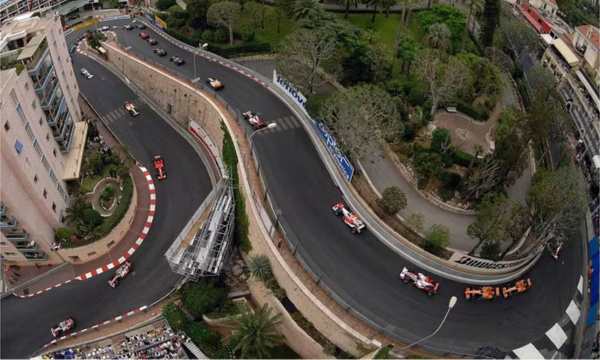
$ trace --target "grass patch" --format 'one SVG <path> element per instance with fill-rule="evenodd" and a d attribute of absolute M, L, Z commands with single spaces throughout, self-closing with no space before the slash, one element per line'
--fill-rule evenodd
<path fill-rule="evenodd" d="M 97 183 L 105 177 L 102 175 L 88 176 L 84 177 L 80 185 L 80 193 L 82 194 L 86 194 L 92 192 Z"/>
<path fill-rule="evenodd" d="M 383 44 L 385 48 L 391 51 L 395 48 L 396 39 L 399 32 L 407 28 L 401 22 L 401 14 L 391 14 L 388 16 L 378 14 L 374 23 L 371 20 L 372 14 L 350 14 L 347 19 L 344 19 L 342 14 L 340 14 L 339 18 L 347 21 L 363 30 L 373 32 L 378 43 Z"/>
<path fill-rule="evenodd" d="M 249 252 L 252 248 L 251 244 L 248 238 L 248 226 L 249 222 L 246 212 L 244 199 L 241 194 L 239 188 L 239 180 L 237 168 L 238 159 L 232 139 L 225 125 L 223 123 L 221 127 L 224 133 L 222 150 L 223 160 L 229 172 L 230 177 L 233 183 L 235 202 L 235 218 L 236 222 L 234 232 L 234 239 L 242 251 Z"/>
<path fill-rule="evenodd" d="M 295 29 L 295 22 L 290 18 L 284 15 L 280 16 L 279 27 L 279 33 L 277 30 L 277 14 L 275 8 L 269 5 L 263 5 L 259 5 L 265 8 L 265 24 L 264 29 L 259 26 L 255 28 L 257 41 L 269 43 L 273 48 L 277 47 L 284 38 Z M 244 14 L 243 12 L 241 22 L 244 23 L 252 22 L 256 20 L 248 18 L 250 14 Z"/>

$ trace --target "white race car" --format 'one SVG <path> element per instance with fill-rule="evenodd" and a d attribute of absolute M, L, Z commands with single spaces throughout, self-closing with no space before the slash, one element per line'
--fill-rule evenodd
<path fill-rule="evenodd" d="M 135 105 L 131 102 L 127 101 L 124 104 L 124 108 L 131 116 L 135 117 L 135 116 L 139 115 L 139 113 L 136 109 Z"/>
<path fill-rule="evenodd" d="M 252 111 L 247 111 L 242 114 L 242 115 L 255 130 L 260 129 L 266 126 L 268 126 L 267 125 L 261 117 L 256 113 Z"/>
<path fill-rule="evenodd" d="M 343 202 L 338 202 L 332 206 L 332 210 L 336 216 L 342 216 L 345 224 L 350 228 L 353 233 L 359 233 L 366 227 L 364 223 L 354 214 L 349 210 L 348 210 Z"/>
<path fill-rule="evenodd" d="M 108 283 L 110 287 L 114 288 L 119 284 L 120 280 L 124 278 L 130 271 L 131 267 L 131 263 L 126 261 L 126 262 L 117 269 L 112 279 L 109 280 Z"/>
<path fill-rule="evenodd" d="M 75 322 L 72 318 L 68 318 L 50 329 L 52 334 L 54 337 L 58 337 L 64 335 L 75 326 Z"/>
<path fill-rule="evenodd" d="M 430 296 L 436 294 L 439 288 L 439 283 L 435 281 L 430 277 L 423 274 L 419 272 L 418 273 L 410 272 L 405 266 L 400 274 L 400 279 L 405 283 L 411 282 L 415 287 L 425 292 Z"/>

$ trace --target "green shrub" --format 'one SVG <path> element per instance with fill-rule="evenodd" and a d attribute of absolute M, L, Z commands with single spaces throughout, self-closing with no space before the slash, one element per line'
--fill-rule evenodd
<path fill-rule="evenodd" d="M 210 44 L 210 50 L 221 56 L 228 58 L 246 54 L 259 53 L 270 53 L 272 50 L 271 46 L 269 43 L 254 41 L 252 42 L 232 45 L 228 45 Z"/>
<path fill-rule="evenodd" d="M 214 34 L 213 30 L 209 29 L 205 29 L 201 34 L 201 38 L 203 42 L 209 43 L 214 41 Z"/>
<path fill-rule="evenodd" d="M 185 333 L 191 340 L 196 345 L 211 358 L 215 358 L 217 354 L 221 351 L 222 345 L 222 340 L 220 335 L 216 332 L 208 328 L 204 323 L 189 321 L 185 325 Z"/>
<path fill-rule="evenodd" d="M 115 194 L 115 190 L 114 190 L 113 186 L 106 186 L 103 190 L 100 196 L 100 199 L 105 202 L 112 200 Z"/>
<path fill-rule="evenodd" d="M 66 227 L 61 227 L 56 229 L 54 233 L 55 237 L 55 241 L 60 243 L 63 247 L 69 247 L 72 245 L 71 242 L 71 238 L 73 237 L 74 233 L 73 229 Z"/>
<path fill-rule="evenodd" d="M 401 189 L 395 186 L 385 188 L 382 194 L 382 197 L 377 199 L 377 204 L 383 209 L 386 214 L 390 215 L 394 215 L 407 206 L 407 201 L 406 196 L 401 190 Z"/>
<path fill-rule="evenodd" d="M 158 0 L 156 3 L 156 7 L 160 10 L 165 11 L 171 7 L 172 6 L 176 4 L 176 1 L 174 0 Z"/>
<path fill-rule="evenodd" d="M 424 246 L 425 250 L 426 250 L 434 254 L 440 254 L 445 248 L 448 244 L 449 240 L 449 230 L 445 226 L 437 224 L 433 224 L 429 230 L 426 235 Z"/>
<path fill-rule="evenodd" d="M 265 283 L 273 279 L 273 274 L 270 262 L 267 256 L 263 255 L 256 255 L 249 258 L 248 263 L 248 269 L 252 277 L 253 277 Z"/>
<path fill-rule="evenodd" d="M 387 346 L 380 348 L 377 352 L 374 357 L 374 359 L 391 359 L 390 352 L 391 351 L 393 347 L 391 345 L 387 345 Z"/>
<path fill-rule="evenodd" d="M 437 128 L 432 132 L 431 149 L 438 153 L 442 153 L 447 151 L 449 146 L 451 142 L 451 138 L 450 131 L 444 128 Z"/>
<path fill-rule="evenodd" d="M 94 209 L 90 206 L 89 206 L 83 210 L 82 215 L 82 221 L 88 228 L 93 229 L 95 228 L 102 223 L 103 219 L 101 215 Z"/>
<path fill-rule="evenodd" d="M 171 328 L 175 331 L 180 331 L 184 330 L 184 328 L 188 320 L 182 310 L 178 308 L 175 304 L 170 303 L 162 307 L 162 314 L 169 324 Z"/>
<path fill-rule="evenodd" d="M 219 307 L 224 303 L 227 296 L 228 289 L 214 286 L 211 282 L 202 281 L 197 283 L 191 282 L 186 285 L 182 290 L 182 297 L 183 305 L 189 313 L 197 319 L 201 318 L 203 314 L 208 313 Z"/>
<path fill-rule="evenodd" d="M 453 172 L 444 171 L 440 174 L 438 178 L 442 182 L 442 186 L 439 190 L 439 194 L 441 198 L 445 201 L 451 200 L 454 196 L 455 192 L 459 186 L 462 179 L 461 176 Z"/>
<path fill-rule="evenodd" d="M 249 252 L 252 248 L 251 244 L 248 237 L 248 219 L 245 208 L 245 202 L 239 190 L 239 181 L 237 169 L 237 156 L 233 142 L 225 124 L 222 124 L 222 131 L 224 132 L 222 149 L 223 157 L 223 161 L 226 166 L 234 186 L 235 208 L 235 218 L 236 222 L 234 232 L 234 240 L 240 247 L 240 251 Z"/>
<path fill-rule="evenodd" d="M 214 41 L 217 43 L 224 43 L 228 41 L 228 36 L 227 31 L 223 28 L 219 28 L 215 30 L 214 35 Z"/>
<path fill-rule="evenodd" d="M 485 111 L 481 111 L 477 109 L 471 105 L 464 102 L 458 101 L 456 105 L 457 110 L 467 115 L 475 120 L 482 121 L 486 121 L 487 119 L 487 114 Z"/>
<path fill-rule="evenodd" d="M 475 160 L 475 157 L 472 155 L 457 149 L 456 149 L 452 152 L 452 156 L 454 164 L 459 165 L 465 167 L 469 167 L 471 163 Z"/>

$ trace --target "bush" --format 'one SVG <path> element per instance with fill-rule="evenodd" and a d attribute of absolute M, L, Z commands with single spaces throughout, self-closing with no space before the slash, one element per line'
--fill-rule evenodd
<path fill-rule="evenodd" d="M 103 219 L 101 215 L 94 209 L 90 206 L 89 206 L 83 210 L 82 215 L 82 221 L 88 228 L 93 229 L 100 225 L 102 223 Z"/>
<path fill-rule="evenodd" d="M 472 155 L 457 149 L 455 149 L 452 153 L 452 157 L 454 164 L 459 165 L 465 167 L 469 167 L 471 163 L 475 160 L 475 157 Z"/>
<path fill-rule="evenodd" d="M 377 204 L 383 209 L 386 214 L 390 215 L 394 215 L 406 207 L 407 203 L 406 195 L 396 186 L 385 188 L 382 194 L 382 197 L 377 199 Z"/>
<path fill-rule="evenodd" d="M 221 337 L 218 333 L 210 329 L 203 323 L 188 321 L 185 326 L 185 333 L 191 340 L 195 344 L 204 352 L 208 355 L 209 358 L 214 358 L 220 352 L 223 345 Z"/>
<path fill-rule="evenodd" d="M 208 28 L 201 33 L 201 38 L 205 43 L 209 43 L 214 41 L 214 32 Z"/>
<path fill-rule="evenodd" d="M 439 254 L 445 249 L 448 244 L 449 240 L 449 230 L 445 226 L 437 224 L 433 224 L 429 230 L 426 235 L 424 249 L 434 254 Z"/>
<path fill-rule="evenodd" d="M 100 199 L 105 202 L 112 200 L 115 194 L 115 191 L 113 187 L 112 186 L 109 186 L 105 187 L 100 196 Z"/>
<path fill-rule="evenodd" d="M 71 239 L 74 235 L 74 231 L 70 228 L 65 227 L 61 227 L 56 229 L 54 233 L 55 237 L 55 241 L 59 243 L 63 246 L 66 247 L 70 247 L 71 245 Z"/>
<path fill-rule="evenodd" d="M 171 7 L 172 6 L 176 4 L 176 0 L 158 0 L 156 3 L 156 7 L 160 10 L 165 11 Z"/>
<path fill-rule="evenodd" d="M 184 330 L 184 328 L 187 322 L 185 315 L 182 310 L 178 308 L 175 304 L 171 303 L 166 305 L 162 309 L 162 314 L 165 318 L 169 324 L 171 328 L 175 331 L 180 331 Z"/>
<path fill-rule="evenodd" d="M 431 150 L 441 154 L 447 151 L 449 146 L 451 142 L 451 138 L 450 131 L 444 128 L 436 128 L 432 134 L 431 146 Z"/>
<path fill-rule="evenodd" d="M 131 202 L 133 191 L 133 183 L 131 177 L 127 176 L 123 181 L 123 189 L 121 193 L 120 201 L 117 206 L 113 213 L 110 217 L 105 218 L 103 223 L 99 226 L 96 233 L 98 238 L 102 237 L 108 234 L 122 219 L 129 208 Z"/>
<path fill-rule="evenodd" d="M 248 262 L 248 269 L 252 277 L 253 277 L 265 283 L 273 279 L 273 274 L 270 262 L 267 256 L 263 255 L 254 255 L 256 256 L 251 256 Z"/>
<path fill-rule="evenodd" d="M 228 58 L 246 54 L 259 53 L 270 53 L 272 50 L 271 45 L 268 43 L 255 41 L 241 44 L 229 45 L 225 45 L 211 44 L 210 50 L 221 56 Z"/>
<path fill-rule="evenodd" d="M 446 201 L 451 200 L 454 196 L 455 192 L 459 186 L 462 179 L 461 176 L 453 172 L 444 171 L 440 174 L 439 179 L 442 183 L 442 186 L 439 191 L 439 195 L 441 196 L 442 200 Z"/>
<path fill-rule="evenodd" d="M 486 121 L 487 119 L 487 113 L 484 111 L 477 110 L 476 108 L 471 105 L 464 102 L 458 101 L 456 105 L 457 110 L 467 115 L 476 120 L 481 121 Z"/>
<path fill-rule="evenodd" d="M 212 283 L 203 281 L 196 283 L 188 283 L 182 290 L 183 305 L 189 313 L 197 319 L 201 319 L 202 315 L 213 311 L 224 303 L 227 296 L 227 289 L 225 288 L 215 287 Z"/>
<path fill-rule="evenodd" d="M 496 261 L 500 259 L 501 252 L 501 248 L 499 242 L 495 241 L 487 241 L 483 243 L 480 253 L 480 256 L 485 259 Z"/>
<path fill-rule="evenodd" d="M 215 30 L 214 35 L 214 42 L 219 43 L 226 43 L 228 40 L 228 35 L 226 30 L 222 28 L 219 28 Z"/>

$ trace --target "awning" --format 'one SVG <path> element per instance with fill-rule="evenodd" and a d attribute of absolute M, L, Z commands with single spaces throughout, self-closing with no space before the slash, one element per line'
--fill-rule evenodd
<path fill-rule="evenodd" d="M 600 108 L 600 99 L 596 93 L 596 92 L 583 73 L 579 70 L 575 73 L 579 79 L 583 84 L 587 92 L 593 100 L 594 104 L 596 108 Z"/>
<path fill-rule="evenodd" d="M 553 45 L 567 63 L 571 66 L 573 66 L 579 63 L 579 59 L 571 49 L 567 46 L 563 40 L 559 38 L 560 39 L 556 39 Z"/>

